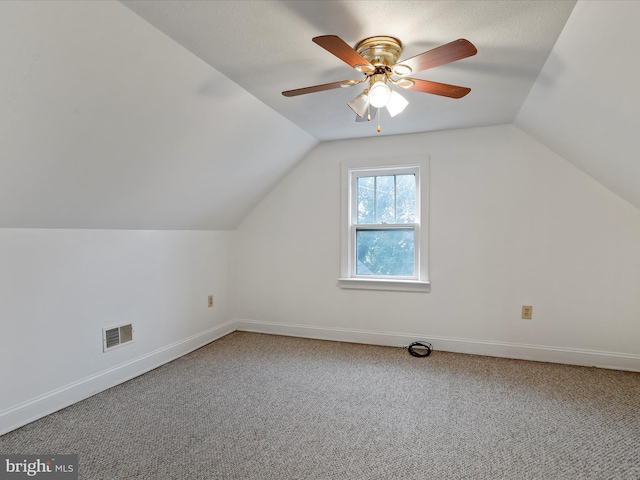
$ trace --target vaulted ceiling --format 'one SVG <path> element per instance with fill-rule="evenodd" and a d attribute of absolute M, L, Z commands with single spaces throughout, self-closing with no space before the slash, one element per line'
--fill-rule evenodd
<path fill-rule="evenodd" d="M 636 80 L 640 75 L 637 47 L 640 43 L 640 1 L 581 1 L 576 6 L 563 31 L 514 123 L 626 200 L 640 209 L 640 143 L 636 136 L 640 126 L 640 89 L 636 88 Z"/>
<path fill-rule="evenodd" d="M 634 138 L 640 97 L 633 83 L 640 70 L 632 49 L 639 41 L 640 2 L 586 1 L 370 1 L 143 1 L 0 2 L 0 227 L 176 229 L 232 229 L 318 141 L 514 123 L 640 209 L 640 151 Z M 354 115 L 346 104 L 362 87 L 334 90 L 285 99 L 280 91 L 351 78 L 356 72 L 310 40 L 313 36 L 336 33 L 351 45 L 371 35 L 391 35 L 403 40 L 403 59 L 458 38 L 467 38 L 478 47 L 478 55 L 420 73 L 418 78 L 471 87 L 471 94 L 457 100 L 411 91 L 403 92 L 410 103 L 405 111 L 393 119 L 382 116 L 382 135 L 371 124 L 354 122 Z"/>
<path fill-rule="evenodd" d="M 574 1 L 433 1 L 248 1 L 183 2 L 175 1 L 143 2 L 124 0 L 126 6 L 266 104 L 320 140 L 329 140 L 377 135 L 375 125 L 357 122 L 346 103 L 363 90 L 363 86 L 333 90 L 292 98 L 281 96 L 283 90 L 363 77 L 348 65 L 312 42 L 312 36 L 336 34 L 353 46 L 366 37 L 385 35 L 401 39 L 404 48 L 401 60 L 460 38 L 466 38 L 479 48 L 476 56 L 415 74 L 417 78 L 470 87 L 471 94 L 459 100 L 411 91 L 401 91 L 410 104 L 403 113 L 391 121 L 384 110 L 382 121 L 384 134 L 397 134 L 510 123 L 518 113 L 574 6 Z"/>
<path fill-rule="evenodd" d="M 316 144 L 317 140 L 117 2 L 74 1 L 4 2 L 0 2 L 0 159 L 0 227 L 155 229 L 233 229 L 269 190 Z"/>

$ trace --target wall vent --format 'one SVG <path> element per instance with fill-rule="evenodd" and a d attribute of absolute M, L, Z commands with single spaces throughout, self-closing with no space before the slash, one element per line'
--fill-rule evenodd
<path fill-rule="evenodd" d="M 131 343 L 133 340 L 133 328 L 132 324 L 124 324 L 118 326 L 102 329 L 103 335 L 103 351 L 105 352 L 112 349 L 127 343 Z"/>

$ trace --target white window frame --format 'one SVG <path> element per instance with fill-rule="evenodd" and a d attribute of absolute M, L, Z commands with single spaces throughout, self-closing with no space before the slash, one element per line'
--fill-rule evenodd
<path fill-rule="evenodd" d="M 429 169 L 429 156 L 403 156 L 395 159 L 373 159 L 353 160 L 342 163 L 341 168 L 341 274 L 338 280 L 338 287 L 349 289 L 361 289 L 424 292 L 430 292 L 430 283 L 428 279 L 428 269 Z M 378 277 L 355 275 L 355 241 L 356 219 L 355 179 L 359 176 L 394 175 L 408 172 L 416 173 L 416 224 L 406 224 L 415 228 L 415 239 L 416 273 L 414 277 Z"/>

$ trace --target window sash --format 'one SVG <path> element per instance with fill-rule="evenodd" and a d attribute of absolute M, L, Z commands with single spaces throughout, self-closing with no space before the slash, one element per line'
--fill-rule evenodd
<path fill-rule="evenodd" d="M 361 224 L 351 225 L 351 260 L 350 275 L 352 278 L 375 279 L 419 280 L 420 269 L 420 233 L 419 224 L 414 223 L 412 224 Z M 387 275 L 365 274 L 357 274 L 357 268 L 358 263 L 357 234 L 361 231 L 401 231 L 403 230 L 411 230 L 413 234 L 413 275 Z"/>
<path fill-rule="evenodd" d="M 381 175 L 361 174 L 356 174 L 354 183 L 355 187 L 354 196 L 354 223 L 360 224 L 375 223 L 379 224 L 410 223 L 415 222 L 416 208 L 416 173 L 412 171 L 406 172 L 391 171 Z M 403 194 L 408 193 L 405 183 L 407 178 L 411 178 L 411 195 L 407 199 Z M 361 211 L 361 201 L 365 206 L 365 211 Z M 405 217 L 405 221 L 399 223 L 398 219 Z M 410 210 L 405 209 L 409 200 Z M 389 192 L 389 187 L 393 188 Z M 391 207 L 391 211 L 386 210 Z"/>
<path fill-rule="evenodd" d="M 420 167 L 412 165 L 410 166 L 404 166 L 377 168 L 372 168 L 354 169 L 349 171 L 349 182 L 350 186 L 349 193 L 350 199 L 348 207 L 349 211 L 350 225 L 356 224 L 361 225 L 364 224 L 358 224 L 357 211 L 358 202 L 357 197 L 358 186 L 357 184 L 358 178 L 367 177 L 373 177 L 407 175 L 414 175 L 415 181 L 414 223 L 419 225 L 421 216 L 420 207 L 421 203 L 420 194 L 421 190 L 420 179 Z M 395 200 L 396 206 L 396 216 L 397 214 L 397 191 Z M 372 224 L 389 225 L 385 223 L 374 223 Z M 378 202 L 374 194 L 374 204 Z"/>
<path fill-rule="evenodd" d="M 371 168 L 353 169 L 349 171 L 350 198 L 348 207 L 349 213 L 349 277 L 356 279 L 420 280 L 420 222 L 421 214 L 420 207 L 421 203 L 420 194 L 420 166 L 410 165 L 412 166 L 400 166 L 377 168 Z M 414 223 L 378 223 L 358 224 L 358 178 L 367 177 L 395 176 L 408 174 L 414 175 L 415 181 Z M 402 275 L 365 275 L 357 273 L 357 232 L 367 230 L 388 230 L 412 228 L 414 232 L 414 258 L 413 275 L 408 276 Z M 374 193 L 374 202 L 378 201 Z M 397 205 L 397 197 L 394 201 Z M 397 192 L 393 192 L 396 197 Z"/>

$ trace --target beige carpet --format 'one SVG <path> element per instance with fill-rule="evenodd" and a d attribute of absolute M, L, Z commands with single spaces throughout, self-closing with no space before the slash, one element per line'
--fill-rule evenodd
<path fill-rule="evenodd" d="M 169 364 L 1 437 L 0 454 L 79 454 L 80 479 L 560 479 L 640 479 L 640 374 L 635 373 L 437 352 L 426 358 L 414 358 L 403 349 L 339 343 L 236 332 Z"/>

